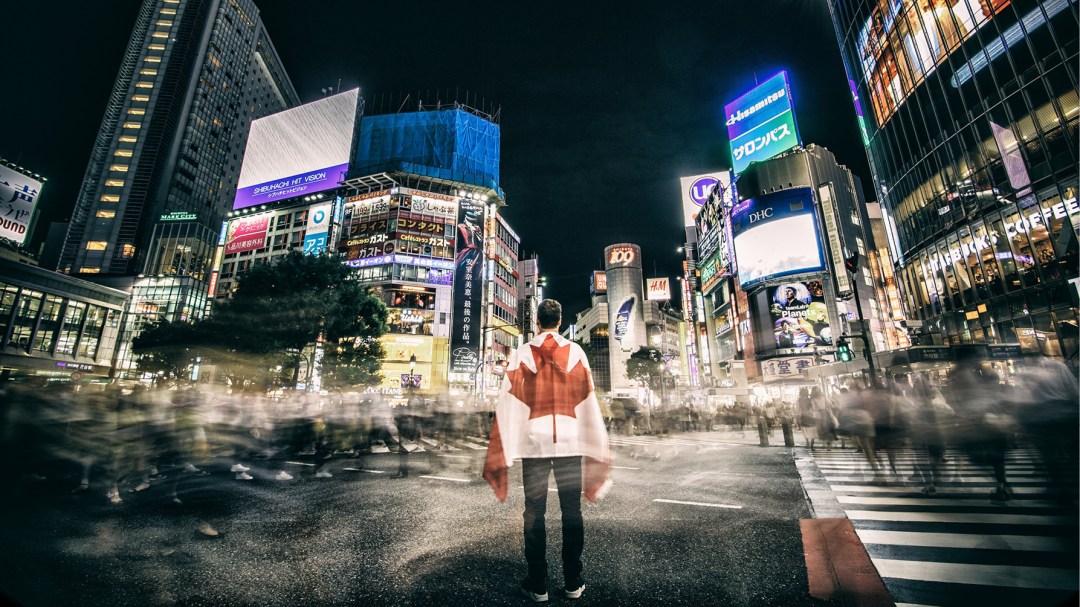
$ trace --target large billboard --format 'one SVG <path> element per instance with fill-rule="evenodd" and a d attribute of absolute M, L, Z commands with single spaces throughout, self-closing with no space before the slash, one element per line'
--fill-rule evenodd
<path fill-rule="evenodd" d="M 453 280 L 454 296 L 453 322 L 451 340 L 450 373 L 475 373 L 480 362 L 481 317 L 483 302 L 482 282 L 483 260 L 483 206 L 481 202 L 461 198 L 459 205 L 456 250 L 454 264 L 455 272 Z"/>
<path fill-rule="evenodd" d="M 335 188 L 347 172 L 355 122 L 359 89 L 355 89 L 252 121 L 233 205 L 235 210 L 303 195 L 307 195 Z"/>
<path fill-rule="evenodd" d="M 241 218 L 230 222 L 226 236 L 224 254 L 230 254 L 255 250 L 265 247 L 266 237 L 271 215 L 269 213 Z"/>
<path fill-rule="evenodd" d="M 28 231 L 42 186 L 42 182 L 7 166 L 0 165 L 0 238 L 10 239 L 20 245 L 24 244 L 29 235 Z"/>
<path fill-rule="evenodd" d="M 821 279 L 812 281 L 787 283 L 768 288 L 766 292 L 768 299 L 770 318 L 777 349 L 797 349 L 832 345 L 833 338 Z"/>
<path fill-rule="evenodd" d="M 682 204 L 684 227 L 690 227 L 695 225 L 695 218 L 705 205 L 713 191 L 719 186 L 723 197 L 730 203 L 731 196 L 730 177 L 729 173 L 725 171 L 719 171 L 712 173 L 681 178 L 680 183 L 682 194 Z"/>
<path fill-rule="evenodd" d="M 870 102 L 878 125 L 884 124 L 904 100 L 944 59 L 948 54 L 1010 4 L 1010 0 L 971 0 L 960 2 L 953 0 L 878 0 L 874 9 L 858 31 L 856 43 L 858 59 L 869 90 Z M 973 64 L 983 59 L 981 51 L 973 55 Z M 956 73 L 971 74 L 971 68 L 966 65 Z M 1043 21 L 1042 12 L 1036 9 L 1036 19 Z M 1038 26 L 1024 21 L 1029 30 Z M 995 37 L 993 42 L 1000 47 L 1001 42 Z M 1049 3 L 1065 6 L 1065 2 L 1056 3 Z M 1017 36 L 1024 35 L 1018 28 Z M 992 53 L 992 44 L 986 48 Z"/>
<path fill-rule="evenodd" d="M 766 160 L 801 144 L 794 116 L 789 84 L 786 71 L 782 71 L 725 106 L 725 115 L 734 172 L 740 174 L 750 163 Z"/>
<path fill-rule="evenodd" d="M 796 274 L 824 271 L 825 263 L 811 188 L 796 188 L 763 195 L 740 203 L 732 212 L 731 225 L 739 284 L 744 288 L 769 280 Z"/>

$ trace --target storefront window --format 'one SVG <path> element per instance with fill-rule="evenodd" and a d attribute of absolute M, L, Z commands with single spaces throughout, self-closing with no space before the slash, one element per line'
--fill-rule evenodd
<path fill-rule="evenodd" d="M 1001 280 L 1002 272 L 993 246 L 986 246 L 974 255 L 980 259 L 984 280 L 991 294 L 996 296 L 1005 293 Z M 993 241 L 996 237 L 989 233 L 983 224 L 979 223 L 973 230 L 973 236 L 976 242 L 992 245 Z"/>
<path fill-rule="evenodd" d="M 60 336 L 57 345 L 56 354 L 70 355 L 73 354 L 79 333 L 80 326 L 82 325 L 86 310 L 86 304 L 81 302 L 69 301 L 68 306 L 64 314 L 64 318 L 62 323 Z"/>
<path fill-rule="evenodd" d="M 960 241 L 955 234 L 946 239 L 951 262 L 951 267 L 957 287 L 951 294 L 955 308 L 960 309 L 965 305 L 965 301 L 969 303 L 973 301 L 972 286 L 972 280 L 968 272 Z"/>
<path fill-rule="evenodd" d="M 17 287 L 10 285 L 6 285 L 0 284 L 0 340 L 2 340 L 6 334 L 14 307 L 18 291 Z"/>
<path fill-rule="evenodd" d="M 1020 289 L 1021 285 L 1019 273 L 1002 221 L 995 215 L 991 222 L 991 237 L 996 258 L 1002 268 L 1002 278 L 1005 288 L 1010 291 Z"/>
<path fill-rule="evenodd" d="M 38 314 L 41 308 L 44 293 L 28 290 L 24 290 L 21 294 L 16 305 L 16 312 L 10 340 L 7 346 L 14 347 L 28 351 L 30 347 L 30 340 Z"/>
<path fill-rule="evenodd" d="M 82 340 L 80 341 L 78 349 L 78 357 L 94 358 L 96 356 L 106 317 L 108 310 L 98 306 L 90 305 L 88 309 L 88 313 Z"/>
<path fill-rule="evenodd" d="M 1039 284 L 1040 280 L 1037 274 L 1034 254 L 1028 234 L 1030 230 L 1030 222 L 1018 212 L 1011 212 L 1005 215 L 1005 231 L 1011 247 L 1012 255 L 1017 267 L 1024 286 L 1031 286 Z"/>
<path fill-rule="evenodd" d="M 1078 351 L 1078 335 L 1077 312 L 1077 308 L 1071 308 L 1053 313 L 1054 323 L 1057 329 L 1058 334 L 1063 352 L 1066 357 L 1075 357 Z"/>
<path fill-rule="evenodd" d="M 33 350 L 39 352 L 50 352 L 56 339 L 60 313 L 63 302 L 62 298 L 52 295 L 46 295 L 44 305 L 42 311 L 38 329 L 34 337 Z"/>

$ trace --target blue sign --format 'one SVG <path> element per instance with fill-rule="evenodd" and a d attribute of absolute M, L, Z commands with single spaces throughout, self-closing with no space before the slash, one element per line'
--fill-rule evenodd
<path fill-rule="evenodd" d="M 623 303 L 616 315 L 614 333 L 614 338 L 621 343 L 629 331 L 631 314 L 637 297 L 631 296 Z"/>
<path fill-rule="evenodd" d="M 322 253 L 326 247 L 327 235 L 325 232 L 320 234 L 306 236 L 304 242 L 304 254 L 309 255 L 317 255 Z"/>
<path fill-rule="evenodd" d="M 808 188 L 794 188 L 764 195 L 744 201 L 732 212 L 731 225 L 739 282 L 743 288 L 769 280 L 790 275 L 824 271 L 825 261 L 816 215 L 812 190 Z"/>
<path fill-rule="evenodd" d="M 690 199 L 698 206 L 704 206 L 708 200 L 709 196 L 715 187 L 720 183 L 717 178 L 710 176 L 704 176 L 692 182 L 689 192 Z"/>
<path fill-rule="evenodd" d="M 726 122 L 732 156 L 734 173 L 742 172 L 751 162 L 764 161 L 801 144 L 795 121 L 786 71 L 781 71 L 747 93 L 725 106 Z"/>

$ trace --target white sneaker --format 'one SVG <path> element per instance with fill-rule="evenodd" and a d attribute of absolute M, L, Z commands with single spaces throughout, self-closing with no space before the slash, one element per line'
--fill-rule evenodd
<path fill-rule="evenodd" d="M 282 469 L 273 479 L 278 480 L 284 481 L 293 480 L 294 477 Z"/>
<path fill-rule="evenodd" d="M 241 473 L 246 472 L 250 470 L 250 468 L 238 463 L 231 467 L 230 471 L 234 473 Z"/>
<path fill-rule="evenodd" d="M 333 478 L 334 476 L 335 475 L 331 474 L 325 470 L 319 470 L 319 471 L 315 473 L 315 478 Z"/>
<path fill-rule="evenodd" d="M 252 480 L 253 476 L 250 475 L 245 472 L 241 472 L 237 474 L 235 478 L 238 480 Z"/>

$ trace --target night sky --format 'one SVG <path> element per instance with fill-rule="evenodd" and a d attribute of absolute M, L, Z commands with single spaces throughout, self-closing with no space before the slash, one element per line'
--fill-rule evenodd
<path fill-rule="evenodd" d="M 542 274 L 549 277 L 548 295 L 563 301 L 567 320 L 588 304 L 588 273 L 601 267 L 602 248 L 617 241 L 641 244 L 647 274 L 677 275 L 682 237 L 680 178 L 730 166 L 722 106 L 780 69 L 789 70 L 796 116 L 803 141 L 827 147 L 869 185 L 869 172 L 827 7 L 822 0 L 787 0 L 674 3 L 440 3 L 296 2 L 292 0 L 256 0 L 271 37 L 303 102 L 319 99 L 325 86 L 360 87 L 370 105 L 377 95 L 419 95 L 425 103 L 470 98 L 501 110 L 502 148 L 501 180 L 509 206 L 504 213 L 523 240 L 523 255 L 539 255 Z M 4 137 L 0 139 L 0 155 L 49 178 L 40 200 L 43 215 L 30 244 L 35 247 L 45 238 L 48 222 L 67 220 L 140 2 L 111 0 L 105 3 L 17 2 L 5 9 Z"/>

